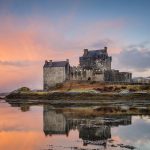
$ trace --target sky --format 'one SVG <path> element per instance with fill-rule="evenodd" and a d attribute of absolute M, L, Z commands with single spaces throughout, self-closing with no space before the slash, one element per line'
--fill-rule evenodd
<path fill-rule="evenodd" d="M 78 65 L 79 61 L 79 56 L 83 55 L 83 49 L 87 48 L 92 50 L 97 49 L 101 49 L 106 45 L 108 48 L 108 52 L 112 57 L 112 68 L 122 71 L 128 71 L 133 73 L 133 77 L 142 76 L 150 76 L 150 16 L 149 18 L 150 12 L 150 0 L 0 0 L 0 92 L 12 91 L 13 90 L 26 85 L 32 89 L 42 89 L 43 83 L 42 84 L 43 76 L 43 65 L 45 60 L 64 60 L 69 59 L 71 65 Z"/>

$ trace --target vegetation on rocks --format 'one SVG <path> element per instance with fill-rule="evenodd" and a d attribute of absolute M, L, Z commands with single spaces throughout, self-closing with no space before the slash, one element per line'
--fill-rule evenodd
<path fill-rule="evenodd" d="M 126 90 L 130 90 L 128 91 L 132 92 L 145 91 L 150 92 L 150 85 L 145 85 L 127 84 L 119 83 L 121 84 L 105 83 L 96 82 L 86 81 L 87 82 L 83 81 L 79 82 L 80 81 L 69 81 L 62 84 L 58 84 L 54 87 L 49 90 L 50 91 L 67 92 L 72 91 L 70 92 L 75 91 L 84 92 L 88 91 L 105 92 L 119 92 L 126 89 Z"/>
<path fill-rule="evenodd" d="M 41 91 L 37 92 L 35 91 L 31 91 L 29 88 L 25 87 L 20 88 L 12 92 L 8 95 L 5 97 L 8 99 L 19 99 L 44 100 L 114 100 L 141 100 L 150 100 L 150 85 L 129 85 L 113 84 L 115 85 L 109 84 L 96 83 L 80 82 L 82 83 L 76 82 L 66 82 L 66 83 L 58 85 L 53 89 L 49 91 Z"/>
<path fill-rule="evenodd" d="M 18 93 L 27 92 L 31 92 L 30 88 L 26 87 L 22 87 L 10 93 Z"/>
<path fill-rule="evenodd" d="M 150 93 L 139 93 L 127 94 L 123 94 L 105 93 L 87 93 L 69 92 L 55 92 L 51 93 L 47 92 L 21 92 L 17 93 L 11 93 L 5 97 L 8 99 L 33 99 L 57 100 L 138 100 L 136 99 L 145 100 L 150 100 Z"/>

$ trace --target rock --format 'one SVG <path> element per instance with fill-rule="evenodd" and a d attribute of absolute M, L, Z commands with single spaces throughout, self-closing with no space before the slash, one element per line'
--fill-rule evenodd
<path fill-rule="evenodd" d="M 129 110 L 129 106 L 121 106 L 119 107 L 123 110 Z"/>
<path fill-rule="evenodd" d="M 141 94 L 147 94 L 149 92 L 145 91 L 138 91 L 134 93 Z"/>
<path fill-rule="evenodd" d="M 126 145 L 125 148 L 133 150 L 134 149 L 136 148 L 134 146 Z"/>
<path fill-rule="evenodd" d="M 135 147 L 130 145 L 118 144 L 118 146 L 120 146 L 122 148 L 130 149 L 131 150 L 135 149 Z"/>
<path fill-rule="evenodd" d="M 129 90 L 125 89 L 126 90 L 122 90 L 118 93 L 121 94 L 129 94 L 131 92 Z"/>
<path fill-rule="evenodd" d="M 115 141 L 113 139 L 109 139 L 109 140 L 107 141 L 111 143 Z"/>
<path fill-rule="evenodd" d="M 117 145 L 112 144 L 111 147 L 117 147 Z"/>
<path fill-rule="evenodd" d="M 22 87 L 20 88 L 16 90 L 15 90 L 12 92 L 10 93 L 15 93 L 26 92 L 30 92 L 31 90 L 27 87 Z"/>

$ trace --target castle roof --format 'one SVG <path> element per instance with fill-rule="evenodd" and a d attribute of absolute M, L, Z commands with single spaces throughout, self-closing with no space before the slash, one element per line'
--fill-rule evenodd
<path fill-rule="evenodd" d="M 56 61 L 54 62 L 50 61 L 46 61 L 44 65 L 44 67 L 65 67 L 68 63 L 68 61 Z"/>
<path fill-rule="evenodd" d="M 103 50 L 92 50 L 88 51 L 87 57 L 94 57 L 102 54 L 106 54 L 107 53 Z"/>

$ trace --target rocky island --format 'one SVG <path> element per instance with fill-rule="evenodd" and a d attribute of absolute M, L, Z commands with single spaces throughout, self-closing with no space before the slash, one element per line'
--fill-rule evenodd
<path fill-rule="evenodd" d="M 128 72 L 120 72 L 119 70 L 115 70 L 111 68 L 112 57 L 108 56 L 107 47 L 104 47 L 104 49 L 98 50 L 92 50 L 84 49 L 83 56 L 79 57 L 79 65 L 75 67 L 76 66 L 70 66 L 68 58 L 66 61 L 45 61 L 43 68 L 43 90 L 33 91 L 26 87 L 21 88 L 12 92 L 6 96 L 7 101 L 12 104 L 24 104 L 24 103 L 32 105 L 33 104 L 49 104 L 55 107 L 61 108 L 61 110 L 66 111 L 68 110 L 66 107 L 70 107 L 74 109 L 69 108 L 69 111 L 76 111 L 84 115 L 88 113 L 94 114 L 101 113 L 133 113 L 140 114 L 143 110 L 149 113 L 150 103 L 150 84 L 137 84 L 132 82 L 132 74 Z M 82 111 L 85 113 L 81 113 Z"/>

